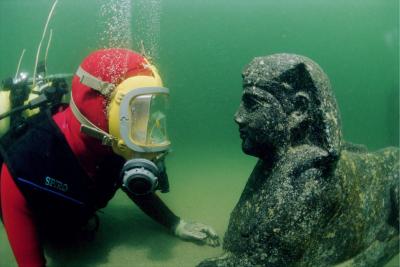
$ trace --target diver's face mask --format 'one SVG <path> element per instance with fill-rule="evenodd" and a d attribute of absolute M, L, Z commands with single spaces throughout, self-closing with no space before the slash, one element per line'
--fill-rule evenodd
<path fill-rule="evenodd" d="M 137 76 L 131 77 L 123 81 L 113 90 L 107 112 L 108 112 L 109 133 L 104 132 L 89 121 L 79 112 L 71 96 L 71 107 L 75 115 L 82 125 L 80 130 L 91 136 L 101 139 L 104 144 L 112 146 L 113 151 L 127 160 L 121 171 L 120 176 L 122 188 L 132 194 L 137 195 L 144 195 L 153 192 L 158 189 L 162 192 L 169 192 L 168 178 L 165 170 L 164 161 L 165 156 L 169 150 L 170 142 L 167 135 L 166 126 L 166 112 L 168 101 L 169 90 L 163 87 L 159 75 L 153 76 Z M 89 77 L 80 77 L 82 83 Z M 90 84 L 92 88 L 94 84 L 92 80 Z M 104 83 L 100 85 L 104 88 Z"/>
<path fill-rule="evenodd" d="M 128 152 L 155 153 L 164 151 L 169 148 L 170 142 L 167 135 L 166 128 L 166 114 L 169 90 L 162 87 L 140 87 L 132 90 L 121 96 L 119 116 L 119 129 L 121 140 L 117 145 L 117 147 L 113 147 L 115 152 L 127 158 L 131 157 Z M 110 134 L 115 130 L 110 123 Z M 128 151 L 124 152 L 126 146 Z M 111 106 L 110 115 L 112 110 L 113 106 Z"/>
<path fill-rule="evenodd" d="M 167 175 L 165 170 L 164 159 L 170 145 L 166 129 L 166 113 L 168 101 L 168 89 L 163 87 L 142 87 L 138 88 L 133 88 L 121 96 L 119 116 L 119 131 L 121 138 L 113 148 L 116 153 L 128 159 L 124 165 L 120 175 L 123 189 L 135 195 L 142 195 L 147 194 L 159 189 L 163 192 L 168 192 L 169 188 Z M 112 112 L 115 105 L 110 107 L 110 117 Z M 114 130 L 110 123 L 110 132 L 111 134 Z M 126 85 L 120 84 L 123 88 Z"/>

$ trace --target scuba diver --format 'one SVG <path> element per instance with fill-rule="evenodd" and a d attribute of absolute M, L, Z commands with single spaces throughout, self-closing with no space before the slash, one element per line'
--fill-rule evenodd
<path fill-rule="evenodd" d="M 154 191 L 169 192 L 169 186 L 164 161 L 170 145 L 166 130 L 165 104 L 170 90 L 163 86 L 157 70 L 145 57 L 130 50 L 113 48 L 95 51 L 85 58 L 72 79 L 70 105 L 42 105 L 42 111 L 26 119 L 17 127 L 7 132 L 0 140 L 1 153 L 4 160 L 0 178 L 0 198 L 2 219 L 14 255 L 19 266 L 45 266 L 46 262 L 41 241 L 41 231 L 56 231 L 58 235 L 66 229 L 80 229 L 95 218 L 98 227 L 98 219 L 95 215 L 96 211 L 106 206 L 108 201 L 113 197 L 117 189 L 121 188 L 140 209 L 157 222 L 169 229 L 180 238 L 213 246 L 219 246 L 219 238 L 211 227 L 198 223 L 184 221 L 172 212 L 157 195 Z M 65 89 L 63 83 L 56 88 Z M 38 107 L 32 102 L 31 107 Z"/>

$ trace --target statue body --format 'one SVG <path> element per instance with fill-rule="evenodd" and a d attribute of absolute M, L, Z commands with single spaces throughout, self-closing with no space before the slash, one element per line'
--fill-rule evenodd
<path fill-rule="evenodd" d="M 382 266 L 399 252 L 399 149 L 387 148 L 370 154 L 361 146 L 342 142 L 340 120 L 335 99 L 332 94 L 328 78 L 316 63 L 305 57 L 287 54 L 279 54 L 254 59 L 243 73 L 244 87 L 242 102 L 234 118 L 239 126 L 243 151 L 260 159 L 250 176 L 243 192 L 231 215 L 228 228 L 224 238 L 224 256 L 204 261 L 198 266 L 336 266 Z"/>
<path fill-rule="evenodd" d="M 303 146 L 288 155 L 287 162 L 285 159 L 273 169 L 267 166 L 260 160 L 253 171 L 238 203 L 232 213 L 229 225 L 224 241 L 224 249 L 232 254 L 230 259 L 225 259 L 229 266 L 333 266 L 349 259 L 346 266 L 382 266 L 399 251 L 398 212 L 399 151 L 395 148 L 388 148 L 374 153 L 343 151 L 334 172 L 330 178 L 322 177 L 322 173 L 317 166 L 310 166 L 296 174 L 292 164 L 293 160 L 303 161 L 305 157 Z M 310 158 L 314 157 L 319 151 L 308 148 Z"/>

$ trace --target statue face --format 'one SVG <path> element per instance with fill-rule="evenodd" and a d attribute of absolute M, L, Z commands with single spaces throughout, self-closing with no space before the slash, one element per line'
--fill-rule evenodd
<path fill-rule="evenodd" d="M 235 115 L 235 122 L 239 125 L 240 136 L 242 140 L 242 149 L 247 154 L 263 158 L 274 153 L 283 146 L 287 145 L 289 133 L 287 128 L 288 122 L 288 117 L 284 111 L 280 101 L 273 92 L 280 89 L 279 85 L 272 82 L 270 84 L 259 86 L 252 83 L 244 84 L 243 94 L 241 103 Z"/>

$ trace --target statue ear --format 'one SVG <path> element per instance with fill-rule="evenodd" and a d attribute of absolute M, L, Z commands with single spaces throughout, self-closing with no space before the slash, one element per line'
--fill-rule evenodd
<path fill-rule="evenodd" d="M 301 92 L 297 92 L 294 96 L 293 102 L 295 111 L 303 112 L 303 113 L 308 111 L 310 108 L 310 98 L 309 94 L 303 91 L 299 91 Z"/>
<path fill-rule="evenodd" d="M 292 110 L 298 114 L 303 113 L 310 109 L 312 103 L 311 102 L 312 97 L 315 91 L 315 87 L 312 79 L 306 65 L 303 63 L 299 63 L 294 66 L 283 73 L 279 77 L 279 82 L 289 84 L 293 89 L 292 94 L 289 101 L 292 103 Z"/>
<path fill-rule="evenodd" d="M 294 111 L 290 113 L 289 118 L 289 126 L 291 129 L 296 128 L 303 122 L 309 118 L 310 114 L 309 112 L 310 108 L 310 98 L 308 94 L 303 91 L 296 93 L 293 100 L 294 106 Z"/>

